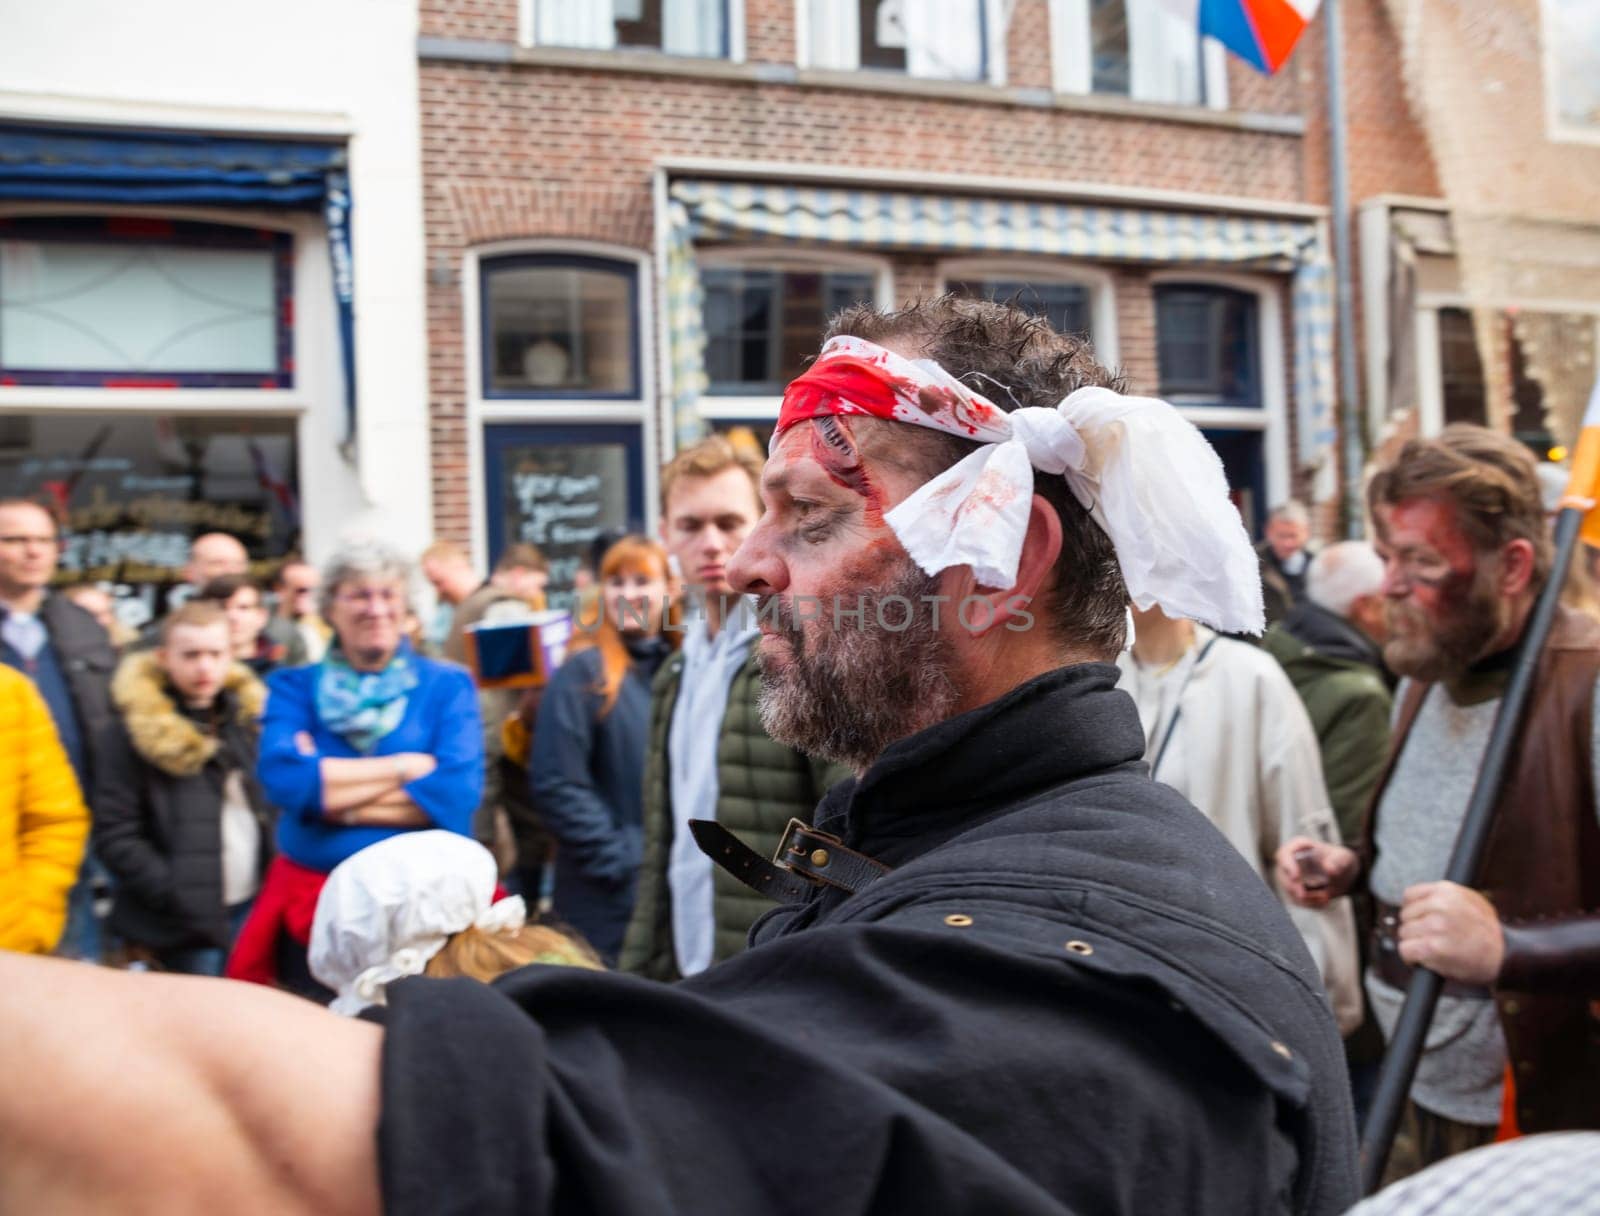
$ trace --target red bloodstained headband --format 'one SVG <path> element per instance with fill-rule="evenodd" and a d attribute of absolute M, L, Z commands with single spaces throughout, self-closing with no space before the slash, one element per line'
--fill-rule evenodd
<path fill-rule="evenodd" d="M 787 386 L 773 439 L 797 422 L 830 415 L 869 416 L 943 430 L 965 438 L 1001 442 L 1011 437 L 1012 429 L 1006 414 L 930 360 L 911 361 L 863 339 L 838 336 L 827 343 L 811 368 Z"/>

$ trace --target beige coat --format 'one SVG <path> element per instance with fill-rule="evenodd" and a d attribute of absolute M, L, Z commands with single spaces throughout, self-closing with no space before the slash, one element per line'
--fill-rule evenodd
<path fill-rule="evenodd" d="M 1129 652 L 1119 658 L 1120 686 L 1136 698 L 1148 743 L 1147 760 L 1158 765 L 1154 777 L 1178 790 L 1213 822 L 1267 882 L 1272 883 L 1275 853 L 1283 841 L 1300 834 L 1338 843 L 1340 836 L 1324 784 L 1316 737 L 1299 696 L 1278 663 L 1270 655 L 1246 643 L 1218 636 L 1197 624 L 1196 645 L 1186 658 L 1160 677 L 1140 671 Z M 1355 924 L 1349 900 L 1338 900 L 1324 910 L 1307 910 L 1284 903 L 1322 975 L 1341 1032 L 1347 1035 L 1361 1023 L 1362 1007 Z M 1176 709 L 1178 717 L 1164 752 L 1160 749 Z"/>

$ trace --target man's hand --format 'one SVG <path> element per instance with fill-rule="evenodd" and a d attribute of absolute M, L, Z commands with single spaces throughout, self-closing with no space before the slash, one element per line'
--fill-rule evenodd
<path fill-rule="evenodd" d="M 1505 953 L 1504 937 L 1496 910 L 1480 892 L 1443 881 L 1414 885 L 1404 892 L 1398 937 L 1400 956 L 1405 963 L 1427 967 L 1444 978 L 1470 984 L 1490 984 L 1499 976 Z"/>
<path fill-rule="evenodd" d="M 1347 894 L 1356 879 L 1358 867 L 1358 855 L 1351 849 L 1305 836 L 1290 838 L 1275 854 L 1276 873 L 1279 886 L 1289 900 L 1298 906 L 1315 909 L 1325 907 L 1333 899 Z M 1305 849 L 1311 850 L 1314 863 L 1319 864 L 1326 879 L 1326 886 L 1313 889 L 1307 889 L 1296 854 Z"/>

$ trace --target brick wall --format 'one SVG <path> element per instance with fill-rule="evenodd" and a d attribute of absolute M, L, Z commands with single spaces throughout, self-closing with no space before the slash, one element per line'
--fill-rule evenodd
<path fill-rule="evenodd" d="M 1156 110 L 1118 113 L 1017 103 L 998 91 L 979 101 L 969 89 L 886 91 L 717 76 L 700 77 L 554 61 L 535 52 L 518 63 L 496 64 L 428 59 L 418 67 L 422 110 L 435 517 L 440 534 L 463 541 L 469 534 L 461 266 L 467 250 L 495 241 L 560 237 L 653 252 L 651 180 L 654 164 L 663 157 L 710 157 L 946 174 L 951 173 L 1192 191 L 1283 201 L 1304 197 L 1303 139 L 1299 135 L 1174 120 Z M 1115 270 L 1121 358 L 1136 388 L 1155 387 L 1153 312 L 1145 270 Z M 425 36 L 511 42 L 516 36 L 516 0 L 424 0 L 420 19 Z M 1050 85 L 1048 0 L 1017 0 L 1007 47 L 1008 83 L 1040 91 Z M 747 59 L 750 64 L 794 64 L 794 0 L 744 0 Z M 1289 72 L 1269 80 L 1236 63 L 1229 66 L 1231 109 L 1281 115 L 1296 113 L 1306 83 Z M 910 300 L 934 291 L 938 266 L 932 258 L 895 257 L 895 298 Z M 644 358 L 653 360 L 654 330 L 644 335 Z M 648 67 L 648 53 L 629 60 Z"/>

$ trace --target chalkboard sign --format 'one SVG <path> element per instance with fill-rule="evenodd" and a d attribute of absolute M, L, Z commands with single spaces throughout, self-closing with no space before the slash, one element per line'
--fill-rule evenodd
<path fill-rule="evenodd" d="M 570 609 L 577 575 L 589 562 L 594 541 L 609 530 L 642 528 L 638 499 L 638 431 L 631 427 L 491 427 L 485 428 L 492 558 L 511 543 L 528 543 L 537 546 L 550 563 L 550 581 L 545 592 L 550 609 Z"/>
<path fill-rule="evenodd" d="M 5 416 L 0 419 L 0 497 L 24 497 L 38 501 L 57 516 L 64 534 L 57 582 L 101 582 L 113 587 L 118 617 L 136 629 L 166 610 L 169 590 L 181 581 L 193 537 L 212 531 L 228 532 L 246 545 L 256 577 L 269 577 L 281 559 L 300 544 L 294 423 L 289 419 L 71 413 Z"/>

